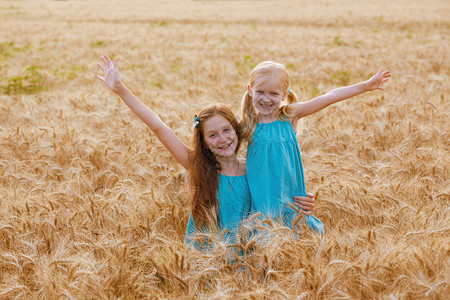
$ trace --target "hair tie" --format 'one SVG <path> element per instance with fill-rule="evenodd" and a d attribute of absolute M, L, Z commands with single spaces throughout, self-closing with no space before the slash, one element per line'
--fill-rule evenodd
<path fill-rule="evenodd" d="M 196 114 L 195 113 L 194 122 L 193 128 L 198 128 L 200 121 L 200 120 Z"/>
<path fill-rule="evenodd" d="M 291 92 L 291 89 L 289 87 L 288 92 L 288 96 Z"/>

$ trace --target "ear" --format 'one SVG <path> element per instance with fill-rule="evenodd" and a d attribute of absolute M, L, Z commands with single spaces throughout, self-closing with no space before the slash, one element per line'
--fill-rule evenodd
<path fill-rule="evenodd" d="M 251 98 L 253 98 L 252 91 L 250 85 L 247 86 L 248 93 Z"/>

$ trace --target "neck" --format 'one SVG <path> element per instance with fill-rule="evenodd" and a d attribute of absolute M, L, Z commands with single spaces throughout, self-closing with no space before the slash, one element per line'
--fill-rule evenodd
<path fill-rule="evenodd" d="M 274 122 L 278 119 L 277 118 L 276 116 L 272 116 L 262 115 L 258 114 L 258 121 L 256 122 L 261 123 L 269 123 Z"/>
<path fill-rule="evenodd" d="M 238 160 L 236 155 L 231 155 L 233 156 L 225 157 L 216 157 L 221 169 L 221 173 L 225 175 L 231 175 L 229 176 L 235 175 L 239 167 L 239 160 Z"/>

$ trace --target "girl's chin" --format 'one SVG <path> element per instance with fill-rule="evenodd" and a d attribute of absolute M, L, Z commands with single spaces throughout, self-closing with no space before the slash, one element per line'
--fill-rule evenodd
<path fill-rule="evenodd" d="M 265 111 L 269 111 L 273 110 L 273 106 L 259 106 L 259 109 Z"/>
<path fill-rule="evenodd" d="M 272 107 L 274 106 L 266 107 L 259 106 L 258 109 L 259 114 L 273 114 L 275 111 L 276 110 Z"/>

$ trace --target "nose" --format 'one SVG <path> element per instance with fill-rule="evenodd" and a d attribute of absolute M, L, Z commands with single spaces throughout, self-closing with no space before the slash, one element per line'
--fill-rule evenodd
<path fill-rule="evenodd" d="M 264 93 L 261 98 L 262 101 L 269 101 L 270 100 L 268 95 L 265 93 Z"/>
<path fill-rule="evenodd" d="M 219 136 L 219 141 L 221 142 L 226 140 L 227 138 L 226 134 L 224 133 L 220 133 Z"/>

